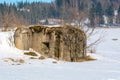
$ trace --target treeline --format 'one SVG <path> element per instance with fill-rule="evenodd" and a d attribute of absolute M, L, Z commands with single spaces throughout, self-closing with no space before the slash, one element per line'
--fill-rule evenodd
<path fill-rule="evenodd" d="M 106 23 L 105 18 L 107 18 L 107 23 L 109 24 L 113 24 L 115 23 L 120 24 L 120 0 L 55 0 L 55 1 L 50 3 L 40 2 L 31 2 L 33 3 L 25 2 L 18 2 L 17 4 L 13 4 L 1 3 L 0 6 L 0 26 L 4 27 L 15 26 L 28 25 L 39 24 L 40 22 L 40 20 L 51 18 L 54 18 L 61 19 L 68 23 L 74 22 L 75 23 L 79 23 L 83 21 L 87 18 L 90 20 L 90 26 L 100 26 L 100 24 L 104 24 Z M 115 10 L 116 12 L 116 17 L 115 14 Z"/>

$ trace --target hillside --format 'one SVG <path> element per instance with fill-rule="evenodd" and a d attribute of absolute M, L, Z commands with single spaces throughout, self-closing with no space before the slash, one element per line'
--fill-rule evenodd
<path fill-rule="evenodd" d="M 94 52 L 96 53 L 91 54 L 89 54 L 98 60 L 88 62 L 74 63 L 65 62 L 61 61 L 58 61 L 51 59 L 38 60 L 36 59 L 29 59 L 28 56 L 24 56 L 22 51 L 19 50 L 14 48 L 14 46 L 11 46 L 11 43 L 9 43 L 8 39 L 8 37 L 14 33 L 10 32 L 0 32 L 0 79 L 5 80 L 46 80 L 72 80 L 74 79 L 79 80 L 77 79 L 84 80 L 120 80 L 120 66 L 120 57 L 119 59 L 120 53 L 120 35 L 119 30 L 118 28 L 114 29 L 108 28 L 110 29 L 104 29 L 106 28 L 99 29 L 99 28 L 95 30 L 95 35 L 92 35 L 91 39 L 88 40 L 88 44 L 92 42 L 101 36 L 104 36 L 99 44 L 95 45 L 94 47 L 96 51 Z M 13 62 L 10 59 L 9 61 L 10 58 L 17 59 L 21 59 L 25 60 L 25 63 Z M 4 60 L 8 60 L 8 62 L 7 62 Z M 56 63 L 53 63 L 54 60 L 54 62 L 56 61 Z M 4 39 L 4 41 L 1 40 Z M 9 59 L 7 59 L 8 57 Z"/>

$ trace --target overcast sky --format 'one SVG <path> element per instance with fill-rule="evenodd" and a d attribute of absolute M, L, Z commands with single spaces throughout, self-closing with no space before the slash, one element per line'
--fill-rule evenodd
<path fill-rule="evenodd" d="M 29 2 L 38 1 L 36 2 L 40 1 L 45 2 L 50 2 L 54 0 L 0 0 L 0 3 L 5 3 L 3 2 L 10 3 L 16 3 L 21 1 L 25 2 L 25 1 Z"/>

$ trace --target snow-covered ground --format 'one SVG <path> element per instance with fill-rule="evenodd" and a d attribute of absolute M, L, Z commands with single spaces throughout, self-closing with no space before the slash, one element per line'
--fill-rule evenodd
<path fill-rule="evenodd" d="M 56 60 L 51 59 L 39 60 L 31 60 L 26 57 L 28 56 L 23 55 L 23 51 L 21 51 L 15 48 L 13 43 L 13 39 L 9 36 L 14 34 L 11 32 L 0 32 L 0 80 L 120 80 L 120 29 L 118 28 L 114 29 L 110 29 L 97 29 L 94 35 L 92 35 L 91 39 L 88 40 L 88 44 L 92 42 L 98 38 L 102 36 L 102 39 L 100 43 L 96 45 L 95 46 L 96 53 L 91 55 L 92 56 L 96 58 L 98 60 L 86 62 L 74 63 L 58 61 L 55 63 L 52 62 Z M 25 60 L 25 63 L 19 64 L 11 62 L 5 62 L 6 58 L 13 58 L 20 59 L 20 58 Z M 12 43 L 9 43 L 9 41 L 6 41 L 6 38 L 10 38 Z"/>

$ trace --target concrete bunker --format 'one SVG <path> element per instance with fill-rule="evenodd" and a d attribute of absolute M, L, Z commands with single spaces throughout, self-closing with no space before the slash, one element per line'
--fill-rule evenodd
<path fill-rule="evenodd" d="M 16 29 L 14 36 L 15 46 L 20 49 L 25 50 L 29 50 L 29 48 L 31 48 L 43 55 L 47 56 L 48 57 L 60 60 L 71 61 L 79 61 L 79 58 L 82 58 L 86 56 L 86 36 L 84 32 L 80 29 L 72 26 L 70 25 L 61 25 L 63 26 L 55 27 L 38 26 L 24 27 L 26 28 L 21 27 Z"/>

